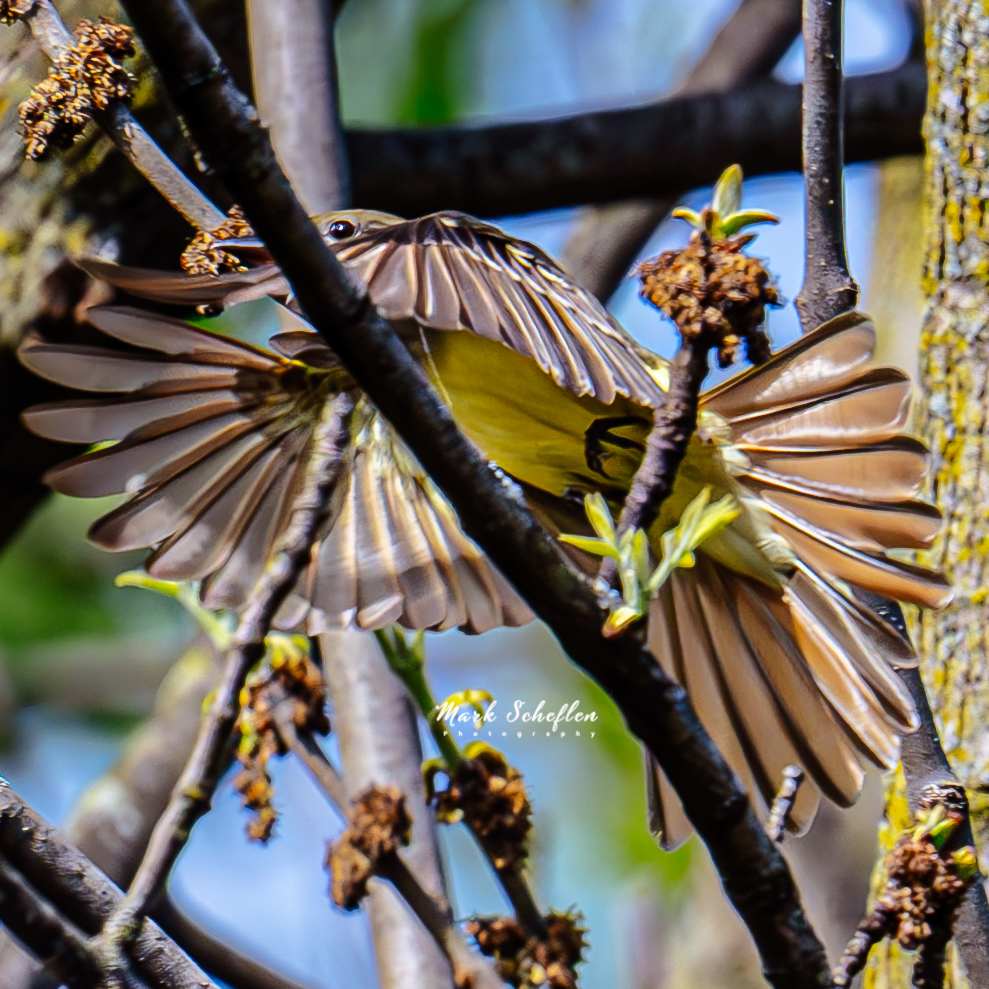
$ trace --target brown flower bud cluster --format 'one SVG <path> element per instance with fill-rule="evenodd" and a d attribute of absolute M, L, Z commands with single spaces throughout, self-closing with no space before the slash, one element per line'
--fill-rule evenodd
<path fill-rule="evenodd" d="M 495 959 L 495 968 L 500 978 L 519 989 L 575 989 L 577 984 L 576 967 L 582 960 L 586 930 L 578 924 L 580 916 L 570 913 L 563 914 L 552 912 L 545 917 L 547 932 L 545 939 L 529 938 L 514 917 L 493 917 L 473 918 L 464 924 L 466 932 L 475 939 L 482 953 Z"/>
<path fill-rule="evenodd" d="M 356 910 L 367 894 L 367 883 L 375 873 L 382 858 L 395 853 L 410 842 L 412 822 L 407 810 L 404 796 L 393 786 L 382 788 L 371 786 L 354 801 L 349 825 L 337 841 L 328 846 L 326 865 L 331 874 L 330 896 L 335 904 L 345 910 Z"/>
<path fill-rule="evenodd" d="M 443 823 L 456 823 L 464 819 L 499 869 L 511 867 L 527 858 L 527 840 L 531 825 L 531 808 L 521 774 L 507 763 L 503 756 L 492 748 L 485 745 L 467 748 L 466 753 L 469 757 L 461 760 L 450 774 L 448 788 L 434 794 L 437 819 Z"/>
<path fill-rule="evenodd" d="M 902 836 L 889 854 L 886 864 L 887 880 L 871 914 L 862 922 L 849 944 L 835 972 L 835 983 L 846 987 L 864 966 L 871 947 L 887 936 L 896 940 L 904 949 L 917 951 L 912 984 L 919 989 L 933 989 L 943 984 L 945 949 L 950 937 L 955 916 L 967 889 L 978 873 L 974 849 L 969 846 L 949 851 L 942 836 L 951 834 L 965 818 L 961 809 L 950 804 L 942 804 L 946 812 L 938 815 L 938 829 L 926 830 L 923 826 Z M 961 791 L 964 801 L 964 791 L 952 784 L 951 789 Z M 932 810 L 928 800 L 924 811 Z"/>
<path fill-rule="evenodd" d="M 685 341 L 696 340 L 718 349 L 718 365 L 724 369 L 736 361 L 743 343 L 746 357 L 754 364 L 764 363 L 770 356 L 770 343 L 762 328 L 766 306 L 780 306 L 779 297 L 768 272 L 758 260 L 742 252 L 755 235 L 743 234 L 723 239 L 712 239 L 704 230 L 695 232 L 686 249 L 666 251 L 654 258 L 643 261 L 635 271 L 641 281 L 640 295 L 674 322 Z"/>
<path fill-rule="evenodd" d="M 7 25 L 11 25 L 29 12 L 33 4 L 33 0 L 0 0 L 0 23 Z"/>
<path fill-rule="evenodd" d="M 246 271 L 239 258 L 218 246 L 222 241 L 234 238 L 253 237 L 254 232 L 245 217 L 240 207 L 234 205 L 228 213 L 228 219 L 218 227 L 211 231 L 199 231 L 183 252 L 180 261 L 182 269 L 191 274 L 210 274 L 215 276 L 227 271 Z"/>
<path fill-rule="evenodd" d="M 97 110 L 103 110 L 114 100 L 130 98 L 134 87 L 134 79 L 121 63 L 134 55 L 133 33 L 129 27 L 101 18 L 99 23 L 82 20 L 74 31 L 76 41 L 55 60 L 46 79 L 33 89 L 31 95 L 21 103 L 19 110 L 28 159 L 41 160 L 54 148 L 67 148 L 76 140 Z M 5 11 L 9 17 L 19 10 L 19 5 L 6 4 Z"/>
<path fill-rule="evenodd" d="M 323 735 L 329 734 L 330 725 L 325 712 L 325 686 L 320 672 L 302 645 L 286 637 L 273 638 L 269 643 L 269 660 L 248 681 L 241 694 L 241 711 L 237 724 L 240 735 L 237 757 L 243 767 L 234 780 L 234 787 L 240 795 L 244 806 L 252 815 L 247 827 L 249 839 L 264 843 L 270 839 L 277 820 L 277 812 L 273 804 L 274 792 L 267 766 L 273 756 L 285 754 L 286 750 L 277 727 L 274 710 L 282 704 L 291 705 L 292 722 L 299 731 Z"/>

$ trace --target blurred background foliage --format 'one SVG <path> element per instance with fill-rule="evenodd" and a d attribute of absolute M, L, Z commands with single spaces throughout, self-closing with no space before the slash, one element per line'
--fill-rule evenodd
<path fill-rule="evenodd" d="M 574 904 L 587 917 L 591 948 L 581 981 L 585 989 L 761 984 L 756 962 L 695 842 L 672 854 L 660 852 L 646 830 L 641 754 L 606 696 L 570 666 L 544 628 L 533 626 L 469 638 L 454 632 L 429 637 L 430 674 L 438 697 L 466 687 L 484 688 L 500 701 L 492 740 L 527 777 L 536 814 L 532 872 L 541 901 L 562 909 Z M 348 123 L 368 126 L 441 124 L 484 118 L 520 118 L 640 102 L 673 91 L 734 7 L 732 0 L 356 0 L 349 0 L 338 22 L 337 43 L 344 115 Z M 86 544 L 84 531 L 108 504 L 50 497 L 0 554 L 0 708 L 3 726 L 0 770 L 45 816 L 60 821 L 86 786 L 110 765 L 134 724 L 151 710 L 158 684 L 196 634 L 176 602 L 137 589 L 115 589 L 113 576 L 138 564 L 140 557 L 108 555 Z M 243 835 L 244 818 L 228 782 L 184 855 L 171 887 L 180 906 L 212 929 L 315 989 L 373 985 L 373 958 L 364 918 L 339 914 L 328 902 L 321 865 L 323 843 L 337 824 L 298 768 L 279 764 L 274 774 L 283 821 L 269 847 L 251 846 Z M 882 313 L 883 345 L 893 361 L 910 363 L 918 320 L 917 271 L 910 233 L 895 220 L 917 205 L 917 164 L 912 162 L 851 168 L 848 177 L 848 237 L 853 271 Z M 825 812 L 809 838 L 790 844 L 811 910 L 834 950 L 847 936 L 862 906 L 880 803 L 878 782 L 853 813 Z M 778 212 L 783 222 L 756 242 L 786 299 L 794 298 L 802 276 L 802 193 L 799 175 L 766 177 L 746 184 L 746 204 Z M 848 0 L 846 64 L 850 72 L 888 69 L 906 57 L 909 18 L 901 0 Z M 499 893 L 466 833 L 454 827 L 442 833 L 457 915 L 504 910 Z M 581 710 L 598 712 L 593 736 L 540 732 L 522 738 L 503 720 L 518 697 L 532 710 L 542 698 L 550 711 L 578 699 Z M 618 317 L 647 345 L 669 354 L 674 335 L 627 283 L 611 302 Z M 576 210 L 504 219 L 504 227 L 558 254 L 574 224 Z M 236 308 L 209 326 L 259 344 L 278 328 L 276 308 L 264 302 Z M 798 333 L 791 305 L 771 317 L 770 331 L 777 346 Z M 654 235 L 649 252 L 685 242 L 687 227 L 668 220 Z M 799 79 L 802 53 L 798 42 L 777 70 L 785 79 Z M 826 875 L 806 865 L 812 856 L 827 857 Z M 692 207 L 706 201 L 707 189 L 684 197 Z"/>

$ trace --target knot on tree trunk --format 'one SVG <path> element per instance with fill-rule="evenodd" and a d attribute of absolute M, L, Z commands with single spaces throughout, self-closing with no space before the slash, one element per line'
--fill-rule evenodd
<path fill-rule="evenodd" d="M 577 983 L 576 966 L 581 963 L 586 929 L 579 925 L 580 915 L 551 912 L 545 918 L 546 934 L 543 938 L 529 937 L 514 917 L 479 917 L 468 920 L 464 926 L 466 933 L 474 938 L 483 954 L 495 959 L 496 971 L 503 980 L 520 989 L 535 989 L 540 986 L 549 989 L 575 989 Z"/>
<path fill-rule="evenodd" d="M 902 836 L 888 855 L 886 863 L 887 880 L 870 914 L 860 925 L 835 971 L 835 984 L 846 987 L 864 966 L 871 947 L 887 936 L 895 939 L 904 949 L 917 951 L 912 982 L 917 989 L 939 989 L 944 980 L 945 949 L 950 939 L 955 917 L 966 891 L 978 874 L 976 852 L 972 846 L 959 847 L 952 840 L 967 815 L 967 800 L 963 787 L 953 783 L 928 786 L 921 802 L 916 828 Z"/>
<path fill-rule="evenodd" d="M 406 807 L 405 797 L 393 786 L 382 788 L 372 786 L 354 800 L 349 825 L 337 841 L 329 846 L 326 864 L 331 873 L 331 898 L 336 905 L 346 910 L 356 910 L 367 893 L 368 880 L 375 874 L 382 859 L 395 853 L 410 842 L 412 822 Z"/>

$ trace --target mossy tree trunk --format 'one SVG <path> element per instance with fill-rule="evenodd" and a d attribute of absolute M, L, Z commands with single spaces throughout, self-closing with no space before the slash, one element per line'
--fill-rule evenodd
<path fill-rule="evenodd" d="M 926 237 L 922 283 L 925 301 L 919 360 L 921 398 L 918 427 L 932 454 L 928 493 L 945 515 L 944 528 L 923 562 L 943 569 L 955 588 L 955 600 L 946 610 L 916 614 L 911 627 L 921 658 L 921 671 L 947 756 L 969 792 L 973 823 L 985 871 L 989 820 L 989 590 L 989 2 L 985 0 L 935 0 L 926 4 L 929 95 L 924 127 L 926 144 L 926 230 L 916 229 L 915 237 Z M 887 944 L 874 952 L 866 978 L 869 989 L 909 987 L 912 957 Z M 882 844 L 888 848 L 908 821 L 903 780 L 899 773 L 890 787 Z M 948 985 L 958 986 L 966 982 L 956 954 L 949 953 Z"/>

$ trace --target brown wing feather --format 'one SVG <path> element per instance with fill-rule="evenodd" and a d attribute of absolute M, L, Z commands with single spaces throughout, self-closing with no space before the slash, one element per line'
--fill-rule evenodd
<path fill-rule="evenodd" d="M 137 297 L 164 303 L 192 306 L 207 304 L 232 305 L 269 296 L 280 298 L 287 296 L 290 290 L 287 282 L 275 264 L 265 264 L 244 272 L 232 272 L 219 275 L 193 275 L 129 267 L 85 257 L 75 263 L 93 277 L 107 282 Z"/>
<path fill-rule="evenodd" d="M 590 394 L 609 404 L 619 393 L 647 405 L 656 405 L 662 393 L 636 352 L 636 345 L 599 302 L 573 282 L 537 247 L 511 238 L 494 227 L 460 213 L 448 212 L 376 228 L 333 247 L 342 261 L 367 284 L 373 301 L 388 319 L 414 319 L 430 329 L 467 330 L 504 343 L 532 358 L 560 385 L 580 395 Z"/>

